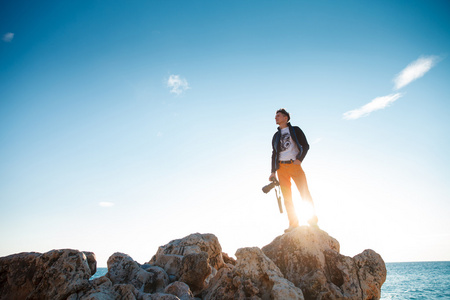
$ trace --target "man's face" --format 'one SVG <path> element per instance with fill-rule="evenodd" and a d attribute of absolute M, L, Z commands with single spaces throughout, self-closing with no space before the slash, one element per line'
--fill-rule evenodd
<path fill-rule="evenodd" d="M 277 112 L 275 116 L 276 124 L 279 125 L 283 124 L 288 122 L 288 117 L 282 113 L 281 112 Z"/>

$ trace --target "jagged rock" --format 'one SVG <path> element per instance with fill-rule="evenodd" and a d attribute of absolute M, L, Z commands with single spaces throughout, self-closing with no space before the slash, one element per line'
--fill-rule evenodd
<path fill-rule="evenodd" d="M 115 253 L 107 260 L 108 272 L 105 276 L 109 278 L 113 284 L 131 284 L 140 291 L 147 293 L 162 292 L 169 283 L 169 280 L 167 275 L 162 268 L 155 267 L 151 267 L 146 270 L 142 269 L 137 262 L 136 262 L 128 255 L 121 253 Z"/>
<path fill-rule="evenodd" d="M 151 294 L 151 300 L 181 300 L 176 296 L 171 294 L 159 293 L 153 293 L 155 294 Z"/>
<path fill-rule="evenodd" d="M 221 252 L 221 247 L 216 237 L 211 234 L 193 234 L 160 247 L 148 265 L 140 265 L 129 256 L 121 253 L 115 253 L 108 260 L 108 272 L 105 276 L 88 281 L 96 270 L 95 255 L 91 252 L 83 252 L 67 249 L 51 251 L 43 254 L 37 253 L 22 253 L 0 258 L 0 299 L 24 299 L 33 300 L 48 299 L 91 300 L 121 299 L 132 300 L 195 300 L 194 296 L 200 296 L 204 299 L 341 299 L 379 299 L 382 285 L 386 279 L 386 268 L 382 257 L 372 250 L 366 250 L 352 258 L 339 254 L 339 243 L 322 230 L 304 226 L 278 237 L 271 243 L 263 248 L 241 248 L 236 253 L 237 261 Z M 173 283 L 169 285 L 169 275 L 172 279 Z"/>
<path fill-rule="evenodd" d="M 209 260 L 207 252 L 201 252 L 199 253 L 194 253 L 188 254 L 183 257 L 180 281 L 188 284 L 194 294 L 200 292 L 203 288 L 205 283 L 205 279 L 211 274 L 211 267 L 209 264 Z"/>
<path fill-rule="evenodd" d="M 92 276 L 93 275 L 95 274 L 97 270 L 97 266 L 96 257 L 94 253 L 92 252 L 84 251 L 83 253 L 85 254 L 88 262 L 89 267 L 91 271 Z"/>
<path fill-rule="evenodd" d="M 177 282 L 172 283 L 166 287 L 164 293 L 169 294 L 175 295 L 176 296 L 181 300 L 191 300 L 195 299 L 189 287 L 186 283 L 177 281 Z"/>
<path fill-rule="evenodd" d="M 279 267 L 285 278 L 292 282 L 298 287 L 302 289 L 305 299 L 377 299 L 380 295 L 381 286 L 384 282 L 386 277 L 386 270 L 384 262 L 379 255 L 372 250 L 368 250 L 353 259 L 339 254 L 339 243 L 325 232 L 317 228 L 302 226 L 276 238 L 273 242 L 262 248 L 263 252 Z"/>
<path fill-rule="evenodd" d="M 113 290 L 113 285 L 109 278 L 103 276 L 90 281 L 91 287 L 89 290 L 83 291 L 73 294 L 66 299 L 68 300 L 101 300 L 112 299 L 116 299 L 120 296 Z"/>
<path fill-rule="evenodd" d="M 65 299 L 70 295 L 79 291 L 89 288 L 89 279 L 92 275 L 88 260 L 85 254 L 77 250 L 65 249 L 61 250 L 53 250 L 43 254 L 37 253 L 20 253 L 0 258 L 0 299 Z"/>
<path fill-rule="evenodd" d="M 160 246 L 155 256 L 150 260 L 149 264 L 155 265 L 164 269 L 175 280 L 180 280 L 187 283 L 194 293 L 202 289 L 217 272 L 221 268 L 225 266 L 222 255 L 222 250 L 220 245 L 216 236 L 212 234 L 205 234 L 195 233 L 181 239 L 173 240 L 164 246 Z M 198 261 L 199 265 L 194 264 Z M 201 265 L 201 271 L 199 268 Z"/>
<path fill-rule="evenodd" d="M 153 264 L 162 268 L 166 271 L 168 275 L 174 278 L 174 280 L 175 280 L 179 279 L 180 275 L 180 271 L 182 267 L 182 261 L 183 257 L 182 255 L 170 254 L 165 254 L 161 253 L 153 258 L 152 259 L 149 263 L 149 264 Z"/>
<path fill-rule="evenodd" d="M 130 300 L 150 300 L 152 299 L 150 294 L 146 294 L 141 292 L 136 289 L 136 287 L 131 284 L 117 284 L 113 285 L 113 291 L 118 295 L 113 299 Z"/>
<path fill-rule="evenodd" d="M 213 278 L 208 286 L 202 294 L 203 299 L 266 299 L 277 299 L 281 300 L 288 299 L 304 299 L 302 292 L 299 288 L 295 287 L 294 284 L 285 279 L 277 266 L 257 247 L 245 248 L 238 249 L 236 253 L 237 261 L 234 269 L 222 268 L 217 275 Z"/>
<path fill-rule="evenodd" d="M 109 278 L 105 276 L 103 276 L 90 281 L 91 287 L 89 290 L 70 295 L 66 300 L 110 300 L 114 299 L 135 300 L 151 300 L 151 294 L 145 293 L 139 291 L 131 284 L 117 284 L 113 285 Z"/>
<path fill-rule="evenodd" d="M 358 299 L 362 299 L 362 295 L 360 287 L 357 281 L 358 275 L 358 270 L 352 258 L 350 257 L 344 256 L 335 251 L 325 250 L 324 252 L 326 264 L 326 270 L 321 270 L 314 278 L 320 278 L 324 286 L 328 285 L 326 279 L 332 283 L 328 286 L 333 290 L 333 295 L 339 295 L 341 292 L 345 297 L 349 298 L 353 297 Z"/>
<path fill-rule="evenodd" d="M 387 273 L 386 269 L 385 264 L 382 258 L 379 254 L 372 250 L 366 250 L 361 253 L 357 255 L 353 258 L 358 268 L 358 276 L 361 286 L 363 297 L 363 299 L 379 299 L 381 295 L 381 285 L 385 282 Z"/>
<path fill-rule="evenodd" d="M 157 266 L 151 266 L 144 269 L 151 274 L 151 280 L 152 284 L 150 290 L 154 292 L 162 292 L 169 283 L 169 279 L 168 275 L 165 271 L 165 270 Z"/>
<path fill-rule="evenodd" d="M 236 260 L 228 255 L 227 253 L 222 252 L 222 256 L 225 264 L 226 264 L 230 267 L 234 266 L 236 264 Z"/>

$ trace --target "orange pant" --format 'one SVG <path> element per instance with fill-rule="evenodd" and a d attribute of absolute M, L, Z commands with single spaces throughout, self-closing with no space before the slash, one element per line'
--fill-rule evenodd
<path fill-rule="evenodd" d="M 280 164 L 280 167 L 277 171 L 278 178 L 280 185 L 281 190 L 284 198 L 284 202 L 288 217 L 290 226 L 298 226 L 298 220 L 292 199 L 291 182 L 291 178 L 293 179 L 300 193 L 302 200 L 310 202 L 314 209 L 314 204 L 308 188 L 306 177 L 301 165 L 297 165 L 293 164 Z"/>

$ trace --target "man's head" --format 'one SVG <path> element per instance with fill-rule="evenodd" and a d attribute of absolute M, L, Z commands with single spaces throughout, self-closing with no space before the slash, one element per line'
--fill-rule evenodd
<path fill-rule="evenodd" d="M 275 117 L 276 123 L 277 125 L 281 125 L 286 126 L 290 119 L 290 114 L 283 108 L 278 110 L 277 111 Z"/>

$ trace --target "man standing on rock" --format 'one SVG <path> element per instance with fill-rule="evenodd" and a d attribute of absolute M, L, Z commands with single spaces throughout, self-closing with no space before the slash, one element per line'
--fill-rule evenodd
<path fill-rule="evenodd" d="M 291 182 L 292 177 L 298 189 L 303 200 L 308 202 L 312 206 L 313 212 L 313 217 L 307 221 L 312 226 L 317 226 L 318 219 L 316 215 L 314 204 L 308 188 L 305 174 L 302 168 L 301 163 L 309 149 L 309 145 L 303 132 L 299 127 L 293 126 L 289 123 L 290 115 L 285 109 L 279 109 L 275 116 L 276 124 L 279 125 L 278 130 L 274 135 L 272 141 L 272 159 L 270 181 L 275 178 L 277 173 L 289 221 L 289 228 L 284 231 L 287 232 L 299 226 L 299 222 L 297 217 L 292 199 Z"/>

